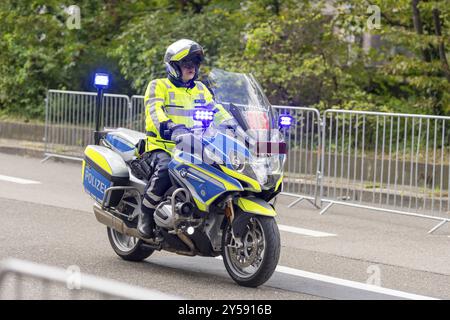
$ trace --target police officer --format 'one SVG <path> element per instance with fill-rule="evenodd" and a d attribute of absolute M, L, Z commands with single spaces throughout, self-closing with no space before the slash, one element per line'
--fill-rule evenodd
<path fill-rule="evenodd" d="M 214 104 L 212 95 L 206 86 L 197 80 L 199 69 L 204 57 L 203 48 L 196 42 L 182 38 L 169 46 L 166 51 L 164 61 L 167 73 L 167 78 L 153 80 L 149 83 L 145 95 L 145 107 L 147 140 L 146 149 L 148 153 L 145 161 L 149 165 L 152 174 L 147 185 L 141 207 L 142 214 L 138 218 L 138 230 L 141 236 L 147 238 L 154 238 L 154 221 L 153 214 L 157 205 L 171 185 L 168 170 L 168 164 L 171 158 L 170 153 L 175 144 L 176 137 L 190 132 L 188 129 L 199 123 L 193 120 L 193 111 L 195 107 L 212 105 L 216 112 L 213 120 L 218 124 L 233 120 L 230 114 L 219 104 Z"/>

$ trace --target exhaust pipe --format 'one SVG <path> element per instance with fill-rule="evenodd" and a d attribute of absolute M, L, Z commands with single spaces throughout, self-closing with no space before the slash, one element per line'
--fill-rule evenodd
<path fill-rule="evenodd" d="M 130 228 L 120 219 L 109 212 L 104 210 L 98 205 L 94 204 L 93 210 L 97 221 L 121 233 L 125 235 L 134 237 L 142 240 L 150 244 L 157 244 L 151 240 L 143 238 L 139 235 L 138 231 L 134 228 Z"/>
<path fill-rule="evenodd" d="M 140 239 L 145 242 L 156 247 L 155 249 L 161 249 L 161 244 L 157 243 L 150 239 L 142 238 L 139 233 L 137 229 L 128 227 L 121 219 L 115 216 L 109 212 L 104 210 L 98 205 L 94 204 L 93 210 L 97 221 L 123 234 Z M 167 250 L 179 254 L 193 256 L 195 255 L 195 247 L 193 243 L 187 236 L 180 232 L 177 232 L 177 236 L 188 246 L 190 250 L 189 252 L 176 250 L 172 250 L 169 248 L 164 248 Z"/>

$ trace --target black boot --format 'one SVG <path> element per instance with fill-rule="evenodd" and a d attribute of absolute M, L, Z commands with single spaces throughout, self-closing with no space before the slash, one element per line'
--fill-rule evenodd
<path fill-rule="evenodd" d="M 144 210 L 142 210 L 142 212 L 139 216 L 137 229 L 139 233 L 143 238 L 147 238 L 149 239 L 154 238 L 154 225 L 153 210 L 150 212 L 144 212 Z"/>

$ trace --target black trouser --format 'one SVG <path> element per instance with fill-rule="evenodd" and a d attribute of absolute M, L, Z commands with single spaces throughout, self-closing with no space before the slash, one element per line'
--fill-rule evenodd
<path fill-rule="evenodd" d="M 162 197 L 165 193 L 171 186 L 171 182 L 169 177 L 168 166 L 171 159 L 170 155 L 166 152 L 161 150 L 156 150 L 151 152 L 149 157 L 145 160 L 151 170 L 151 176 L 146 187 L 141 209 L 144 214 L 150 214 L 153 222 L 153 214 L 156 207 L 159 203 Z"/>

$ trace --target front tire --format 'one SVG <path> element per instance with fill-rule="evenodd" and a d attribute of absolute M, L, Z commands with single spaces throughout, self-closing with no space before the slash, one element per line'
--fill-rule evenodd
<path fill-rule="evenodd" d="M 138 262 L 143 260 L 149 257 L 154 251 L 154 250 L 145 246 L 143 241 L 139 239 L 122 234 L 115 230 L 111 228 L 107 227 L 107 232 L 109 241 L 113 249 L 118 256 L 125 260 Z"/>
<path fill-rule="evenodd" d="M 279 260 L 280 252 L 280 236 L 278 228 L 274 218 L 263 216 L 253 216 L 249 221 L 246 228 L 246 232 L 242 239 L 243 246 L 238 248 L 236 242 L 231 233 L 231 228 L 229 224 L 225 227 L 222 237 L 222 253 L 224 264 L 228 273 L 233 280 L 240 285 L 247 287 L 257 287 L 265 283 L 271 277 L 275 270 Z"/>

